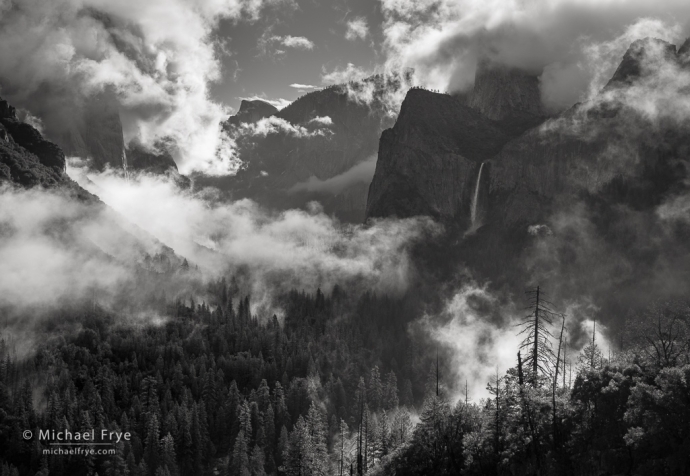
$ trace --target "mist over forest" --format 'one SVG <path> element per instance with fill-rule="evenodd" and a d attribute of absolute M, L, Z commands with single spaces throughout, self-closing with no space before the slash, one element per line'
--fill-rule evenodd
<path fill-rule="evenodd" d="M 690 4 L 679 0 L 432 1 L 352 0 L 323 5 L 299 0 L 56 0 L 0 0 L 0 476 L 82 476 L 571 475 L 690 475 Z"/>

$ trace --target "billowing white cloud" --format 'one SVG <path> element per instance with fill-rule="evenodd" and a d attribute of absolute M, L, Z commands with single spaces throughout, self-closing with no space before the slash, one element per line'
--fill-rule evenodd
<path fill-rule="evenodd" d="M 265 294 L 297 289 L 328 289 L 335 284 L 372 288 L 384 292 L 398 292 L 405 289 L 413 272 L 407 251 L 411 244 L 426 234 L 438 232 L 437 227 L 429 219 L 381 220 L 370 226 L 341 224 L 324 214 L 316 204 L 308 211 L 292 210 L 273 214 L 247 199 L 230 203 L 219 201 L 212 190 L 179 190 L 174 183 L 164 177 L 142 175 L 126 180 L 113 173 L 92 174 L 72 168 L 68 171 L 85 187 L 102 198 L 104 202 L 131 222 L 164 242 L 205 270 L 214 273 L 223 273 L 245 265 L 255 278 L 251 297 L 259 302 Z"/>
<path fill-rule="evenodd" d="M 382 0 L 384 43 L 388 70 L 399 70 L 406 67 L 414 68 L 417 83 L 434 89 L 455 91 L 466 90 L 473 85 L 477 56 L 485 55 L 505 64 L 531 70 L 538 74 L 546 67 L 542 80 L 542 90 L 549 107 L 560 108 L 569 105 L 588 93 L 590 86 L 602 71 L 608 71 L 620 58 L 630 42 L 610 50 L 597 49 L 596 45 L 607 44 L 627 32 L 627 40 L 650 35 L 677 42 L 681 41 L 683 32 L 676 22 L 686 22 L 690 16 L 690 3 L 680 0 L 649 2 L 645 0 L 540 0 L 528 2 L 508 0 L 427 0 L 421 1 L 399 0 Z"/>
<path fill-rule="evenodd" d="M 360 40 L 365 40 L 369 35 L 369 30 L 366 18 L 364 17 L 358 17 L 354 19 L 347 22 L 347 30 L 345 35 L 346 39 L 351 41 Z"/>
<path fill-rule="evenodd" d="M 169 278 L 156 283 L 172 285 L 174 279 L 185 281 L 185 277 L 174 272 L 181 262 L 181 258 L 168 254 L 162 244 L 146 233 L 128 223 L 101 203 L 89 201 L 78 201 L 61 192 L 38 189 L 23 190 L 4 185 L 0 189 L 0 258 L 4 266 L 0 278 L 0 306 L 10 314 L 31 312 L 42 313 L 47 307 L 87 299 L 107 308 L 127 286 L 132 286 L 141 275 L 141 268 L 153 269 L 147 260 L 159 253 L 163 254 L 167 272 L 172 272 Z M 129 295 L 130 302 L 136 301 L 134 293 Z"/>
<path fill-rule="evenodd" d="M 486 385 L 497 372 L 502 376 L 507 369 L 516 365 L 516 357 L 521 340 L 515 325 L 518 321 L 513 316 L 514 310 L 508 305 L 502 304 L 499 299 L 488 291 L 487 287 L 469 283 L 456 292 L 446 303 L 445 308 L 440 316 L 426 316 L 420 323 L 431 337 L 449 351 L 452 359 L 449 366 L 453 370 L 452 381 L 454 385 L 452 397 L 456 400 L 462 398 L 467 381 L 468 398 L 476 401 L 489 396 Z M 498 314 L 502 319 L 497 322 Z"/>
<path fill-rule="evenodd" d="M 314 48 L 314 43 L 310 40 L 305 37 L 299 36 L 294 36 L 288 35 L 283 37 L 277 37 L 281 44 L 287 47 L 292 48 L 299 49 L 310 50 Z"/>
<path fill-rule="evenodd" d="M 301 50 L 312 50 L 315 46 L 313 42 L 306 37 L 300 36 L 284 35 L 284 36 L 272 34 L 273 28 L 268 28 L 258 40 L 257 47 L 260 55 L 272 57 L 282 57 L 286 52 L 285 48 Z"/>
<path fill-rule="evenodd" d="M 208 83 L 220 79 L 220 66 L 213 31 L 222 19 L 254 21 L 265 8 L 283 3 L 279 0 L 152 0 L 148 1 L 60 0 L 45 2 L 38 0 L 19 0 L 0 2 L 0 75 L 3 87 L 2 93 L 16 105 L 30 110 L 42 119 L 48 133 L 73 118 L 74 107 L 91 95 L 104 91 L 112 92 L 119 105 L 127 139 L 136 138 L 150 145 L 162 138 L 172 145 L 172 152 L 183 174 L 195 170 L 217 173 L 232 171 L 234 164 L 228 161 L 220 125 L 230 111 L 209 99 Z"/>
<path fill-rule="evenodd" d="M 367 70 L 348 63 L 345 68 L 337 68 L 329 72 L 322 68 L 322 82 L 327 85 L 339 85 L 348 96 L 350 100 L 364 104 L 371 105 L 377 103 L 379 107 L 384 107 L 386 112 L 389 116 L 394 117 L 398 114 L 401 104 L 407 92 L 413 85 L 411 71 L 397 71 L 387 72 L 382 67 L 374 70 Z"/>
<path fill-rule="evenodd" d="M 294 125 L 284 119 L 274 116 L 263 118 L 255 123 L 242 123 L 237 133 L 244 135 L 245 134 L 263 136 L 280 132 L 297 137 L 304 137 L 325 136 L 333 133 L 328 129 L 318 128 L 312 130 L 300 125 Z"/>
<path fill-rule="evenodd" d="M 350 81 L 358 81 L 374 73 L 373 71 L 364 69 L 356 66 L 352 63 L 348 63 L 345 68 L 337 68 L 329 72 L 322 70 L 322 75 L 321 79 L 324 84 L 330 85 L 346 83 Z"/>
<path fill-rule="evenodd" d="M 314 42 L 309 39 L 302 36 L 296 36 L 286 35 L 284 36 L 272 36 L 267 40 L 272 43 L 276 43 L 284 46 L 287 48 L 293 48 L 299 50 L 314 50 Z"/>
<path fill-rule="evenodd" d="M 310 120 L 309 123 L 313 123 L 328 126 L 333 125 L 333 123 L 332 119 L 328 116 L 317 116 Z"/>

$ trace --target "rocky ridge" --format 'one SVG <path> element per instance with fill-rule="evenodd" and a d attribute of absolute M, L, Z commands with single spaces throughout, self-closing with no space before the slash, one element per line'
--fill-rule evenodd
<path fill-rule="evenodd" d="M 346 221 L 360 222 L 364 219 L 369 176 L 364 179 L 360 174 L 346 175 L 354 168 L 375 158 L 380 132 L 394 124 L 384 95 L 403 88 L 404 77 L 374 76 L 363 81 L 329 87 L 305 94 L 283 109 L 258 119 L 256 115 L 240 112 L 227 121 L 225 128 L 237 143 L 239 155 L 245 166 L 236 176 L 219 178 L 194 177 L 199 186 L 212 185 L 224 190 L 232 199 L 249 198 L 274 209 L 305 208 L 310 201 L 318 200 L 326 211 Z M 337 187 L 330 188 L 328 180 L 337 177 L 344 178 Z M 310 189 L 309 183 L 324 184 L 318 190 Z M 243 102 L 245 111 L 250 111 L 247 102 Z"/>
<path fill-rule="evenodd" d="M 94 220 L 108 228 L 108 236 L 89 237 L 82 234 L 79 227 L 71 229 L 72 223 L 65 225 L 71 232 L 63 232 L 64 239 L 72 240 L 65 246 L 78 246 L 81 252 L 103 259 L 112 259 L 159 273 L 166 273 L 182 264 L 182 259 L 170 248 L 139 228 L 130 224 L 111 210 L 97 197 L 84 189 L 69 177 L 65 171 L 65 154 L 57 145 L 45 139 L 39 131 L 18 119 L 15 108 L 0 97 L 0 185 L 4 184 L 10 188 L 30 189 L 37 188 L 62 197 L 75 204 L 74 224 Z"/>

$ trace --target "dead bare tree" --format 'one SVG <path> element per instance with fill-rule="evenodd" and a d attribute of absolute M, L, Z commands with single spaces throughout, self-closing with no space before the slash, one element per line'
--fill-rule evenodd
<path fill-rule="evenodd" d="M 527 368 L 531 368 L 529 382 L 534 386 L 538 386 L 540 381 L 539 376 L 550 376 L 552 367 L 556 361 L 551 344 L 552 335 L 549 329 L 553 324 L 554 318 L 561 315 L 554 311 L 551 303 L 547 301 L 539 286 L 534 289 L 526 292 L 530 303 L 527 309 L 531 311 L 517 326 L 522 328 L 519 335 L 526 334 L 520 345 L 520 350 L 526 350 L 526 357 L 523 363 Z"/>

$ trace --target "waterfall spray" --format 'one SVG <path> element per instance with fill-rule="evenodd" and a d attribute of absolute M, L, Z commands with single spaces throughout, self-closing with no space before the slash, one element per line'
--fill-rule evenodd
<path fill-rule="evenodd" d="M 477 216 L 479 196 L 482 175 L 482 171 L 484 166 L 484 162 L 482 162 L 480 166 L 475 189 L 474 196 L 471 209 L 471 222 L 472 226 L 475 226 L 477 220 Z"/>

